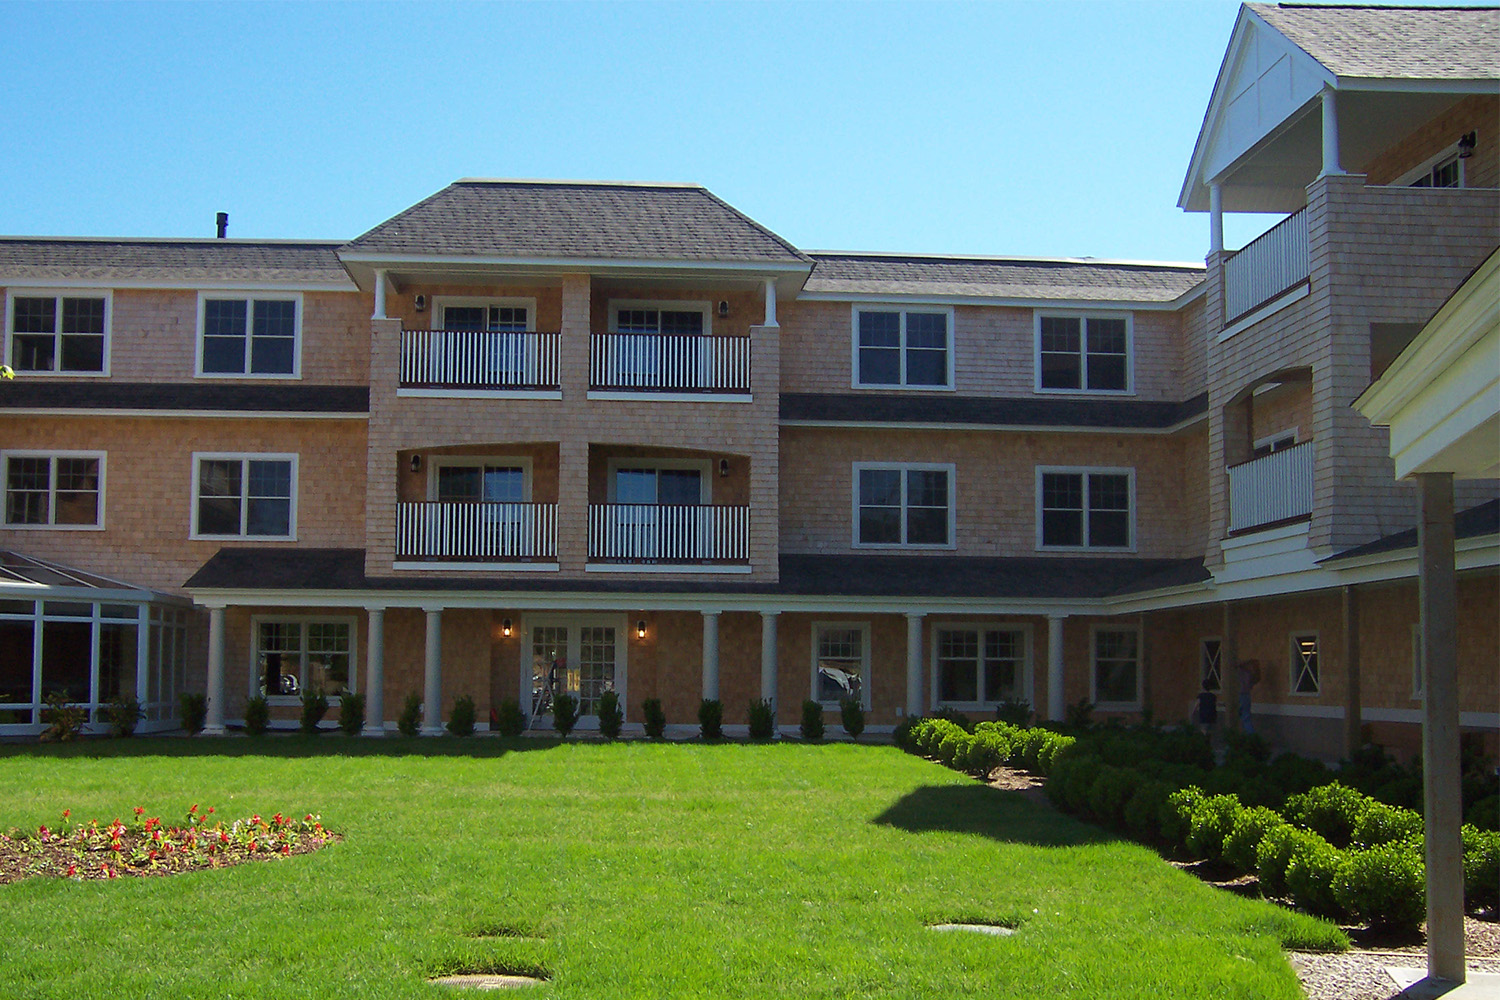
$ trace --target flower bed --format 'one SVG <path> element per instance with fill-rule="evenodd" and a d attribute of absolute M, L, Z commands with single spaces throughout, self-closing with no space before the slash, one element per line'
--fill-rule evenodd
<path fill-rule="evenodd" d="M 159 817 L 146 817 L 144 808 L 136 807 L 129 823 L 117 818 L 105 825 L 96 819 L 86 824 L 72 822 L 70 810 L 64 810 L 56 827 L 40 826 L 34 832 L 14 829 L 0 835 L 0 884 L 30 877 L 62 877 L 74 879 L 114 879 L 123 876 L 158 876 L 258 861 L 274 860 L 315 851 L 342 838 L 323 827 L 320 817 L 310 813 L 297 820 L 278 813 L 267 819 L 258 814 L 226 822 L 218 818 L 213 807 L 202 809 L 195 804 L 188 810 L 182 825 L 167 826 Z"/>

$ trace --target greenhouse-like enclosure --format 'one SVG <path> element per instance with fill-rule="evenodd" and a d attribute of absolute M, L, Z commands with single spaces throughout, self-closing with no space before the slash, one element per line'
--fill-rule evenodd
<path fill-rule="evenodd" d="M 69 704 L 87 709 L 86 732 L 106 729 L 106 709 L 113 703 L 134 699 L 142 709 L 140 732 L 177 728 L 177 700 L 186 680 L 187 628 L 191 606 L 189 601 L 10 551 L 0 551 L 0 734 L 34 734 L 43 730 L 47 697 L 60 692 Z"/>

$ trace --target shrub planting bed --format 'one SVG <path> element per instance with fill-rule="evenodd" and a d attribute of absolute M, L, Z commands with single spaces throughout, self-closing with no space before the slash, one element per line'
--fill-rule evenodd
<path fill-rule="evenodd" d="M 1384 789 L 1409 801 L 1412 772 L 1397 767 L 1377 751 L 1334 771 L 1317 762 L 1287 754 L 1272 760 L 1260 740 L 1239 739 L 1218 767 L 1206 736 L 1193 729 L 1103 726 L 1070 734 L 991 721 L 968 727 L 963 719 L 934 718 L 911 722 L 897 734 L 902 746 L 979 777 L 1001 764 L 1047 776 L 1046 795 L 1061 809 L 1167 850 L 1258 877 L 1261 893 L 1317 915 L 1401 933 L 1416 931 L 1425 917 L 1423 821 L 1417 810 L 1385 802 L 1343 781 Z M 1500 833 L 1471 824 L 1463 826 L 1465 902 L 1472 912 L 1494 911 L 1500 906 Z M 1470 759 L 1466 768 L 1466 792 L 1474 798 L 1471 813 L 1482 821 L 1487 814 L 1484 766 Z"/>

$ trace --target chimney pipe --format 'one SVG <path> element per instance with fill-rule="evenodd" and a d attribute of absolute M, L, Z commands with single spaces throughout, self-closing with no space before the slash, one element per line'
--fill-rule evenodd
<path fill-rule="evenodd" d="M 227 212 L 220 211 L 216 216 L 217 238 L 222 239 L 226 238 L 229 217 Z"/>

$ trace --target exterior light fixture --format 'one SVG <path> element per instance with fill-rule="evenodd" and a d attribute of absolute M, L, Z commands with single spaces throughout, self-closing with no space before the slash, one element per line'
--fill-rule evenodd
<path fill-rule="evenodd" d="M 1457 145 L 1459 159 L 1466 159 L 1473 156 L 1477 143 L 1477 135 L 1475 131 L 1470 131 L 1459 138 Z"/>
<path fill-rule="evenodd" d="M 502 636 L 509 638 L 512 634 L 512 620 L 509 618 L 504 618 L 502 622 L 501 626 Z"/>
<path fill-rule="evenodd" d="M 720 459 L 719 466 L 719 476 L 722 478 L 727 478 L 729 474 L 729 464 L 727 459 Z"/>
<path fill-rule="evenodd" d="M 729 316 L 730 308 L 727 300 L 720 300 L 718 304 L 717 310 L 719 318 L 726 318 Z"/>
<path fill-rule="evenodd" d="M 413 454 L 410 463 L 410 468 L 413 473 L 417 473 L 421 471 L 421 458 L 420 454 Z"/>
<path fill-rule="evenodd" d="M 426 296 L 420 293 L 414 296 L 414 308 L 416 312 L 420 313 L 425 311 L 427 303 Z"/>
<path fill-rule="evenodd" d="M 636 624 L 637 635 L 639 639 L 644 639 L 647 634 L 647 624 L 645 619 L 640 619 Z"/>

